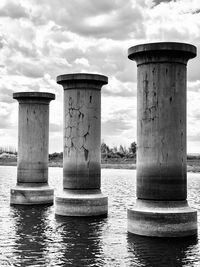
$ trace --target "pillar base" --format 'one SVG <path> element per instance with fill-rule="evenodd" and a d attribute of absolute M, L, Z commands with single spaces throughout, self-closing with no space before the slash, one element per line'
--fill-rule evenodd
<path fill-rule="evenodd" d="M 54 189 L 50 187 L 49 186 L 49 185 L 45 183 L 45 184 L 29 183 L 22 183 L 24 184 L 19 184 L 10 190 L 10 204 L 13 205 L 13 204 L 20 205 L 29 205 L 48 204 L 53 204 L 54 196 Z"/>
<path fill-rule="evenodd" d="M 141 200 L 137 199 L 136 204 L 132 209 L 128 209 L 128 232 L 135 234 L 144 236 L 167 237 L 181 237 L 188 236 L 197 235 L 197 211 L 189 207 L 187 201 L 159 201 Z"/>
<path fill-rule="evenodd" d="M 55 212 L 57 215 L 66 216 L 107 216 L 108 210 L 108 198 L 101 193 L 101 190 L 74 190 L 64 189 L 55 199 Z"/>

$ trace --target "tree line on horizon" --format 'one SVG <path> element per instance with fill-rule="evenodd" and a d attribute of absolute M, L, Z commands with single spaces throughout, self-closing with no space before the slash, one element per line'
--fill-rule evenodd
<path fill-rule="evenodd" d="M 137 146 L 136 142 L 132 142 L 128 148 L 125 146 L 121 145 L 117 147 L 117 146 L 112 147 L 108 146 L 104 141 L 101 144 L 101 155 L 102 159 L 106 159 L 113 158 L 117 159 L 118 158 L 131 158 L 135 159 L 136 158 Z M 0 154 L 4 153 L 13 154 L 17 156 L 17 151 L 15 147 L 11 146 L 0 146 Z M 57 158 L 63 159 L 63 152 L 55 152 L 48 155 L 50 160 Z M 187 159 L 190 160 L 195 159 L 199 159 L 200 161 L 200 154 L 195 155 L 191 154 L 189 154 L 188 156 L 187 154 Z"/>
<path fill-rule="evenodd" d="M 103 159 L 112 158 L 136 158 L 136 146 L 137 148 L 136 142 L 132 142 L 128 148 L 126 146 L 120 145 L 119 147 L 115 146 L 114 147 L 110 147 L 104 142 L 102 142 L 101 147 L 101 155 Z"/>
<path fill-rule="evenodd" d="M 136 155 L 136 142 L 132 142 L 128 148 L 126 146 L 120 145 L 119 147 L 115 146 L 114 147 L 110 147 L 104 142 L 102 142 L 101 147 L 101 156 L 104 158 L 120 158 L 127 157 L 134 158 Z M 13 154 L 17 155 L 17 149 L 11 146 L 6 146 L 4 147 L 0 147 L 0 154 L 4 153 Z M 55 152 L 48 155 L 51 156 L 49 157 L 63 156 L 63 152 Z"/>

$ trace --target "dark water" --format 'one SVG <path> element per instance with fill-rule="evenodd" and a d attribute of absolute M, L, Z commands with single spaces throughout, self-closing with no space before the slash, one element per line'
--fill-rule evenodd
<path fill-rule="evenodd" d="M 195 238 L 185 239 L 165 239 L 141 237 L 127 233 L 126 209 L 128 205 L 133 204 L 135 195 L 135 176 L 136 172 L 133 170 L 102 170 L 102 189 L 109 197 L 109 214 L 108 218 L 97 219 L 75 218 L 66 218 L 54 217 L 54 206 L 36 207 L 9 207 L 9 187 L 16 184 L 16 167 L 8 167 L 0 166 L 0 267 L 7 266 L 119 266 L 200 266 L 200 261 L 199 240 Z M 199 210 L 200 208 L 200 174 L 188 174 L 188 198 L 191 205 Z M 55 186 L 56 190 L 62 186 L 62 168 L 49 168 L 50 185 Z"/>

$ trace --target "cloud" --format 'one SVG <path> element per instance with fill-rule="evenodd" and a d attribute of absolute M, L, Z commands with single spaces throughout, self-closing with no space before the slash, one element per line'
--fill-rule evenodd
<path fill-rule="evenodd" d="M 4 47 L 5 43 L 5 41 L 3 37 L 3 35 L 1 35 L 0 38 L 0 49 Z"/>
<path fill-rule="evenodd" d="M 50 123 L 50 128 L 49 128 L 51 132 L 56 132 L 54 133 L 58 132 L 60 132 L 58 133 L 62 132 L 62 126 L 59 124 L 54 123 Z"/>
<path fill-rule="evenodd" d="M 187 79 L 188 81 L 192 81 L 194 82 L 200 79 L 199 74 L 199 69 L 198 71 L 199 67 L 198 68 L 199 64 L 199 58 L 197 54 L 197 57 L 193 59 L 189 60 L 187 68 Z M 198 46 L 197 49 L 198 52 L 200 47 L 200 46 Z"/>
<path fill-rule="evenodd" d="M 187 90 L 192 92 L 196 92 L 199 93 L 200 89 L 200 80 L 196 80 L 194 81 L 188 81 L 187 84 Z"/>
<path fill-rule="evenodd" d="M 51 30 L 48 36 L 50 40 L 52 40 L 57 43 L 66 43 L 71 41 L 70 34 L 64 29 L 66 28 L 60 27 L 57 25 L 53 25 L 55 26 L 52 26 Z"/>
<path fill-rule="evenodd" d="M 135 63 L 130 61 L 127 56 L 127 51 L 129 47 L 128 45 L 121 46 L 121 44 L 109 42 L 105 40 L 99 40 L 97 45 L 93 44 L 93 43 L 86 48 L 84 50 L 78 47 L 76 48 L 70 48 L 62 50 L 62 56 L 68 62 L 70 71 L 73 67 L 74 71 L 79 72 L 80 68 L 84 69 L 84 71 L 88 72 L 92 72 L 101 73 L 108 76 L 110 78 L 114 77 L 121 82 L 121 86 L 123 86 L 123 83 L 130 82 L 136 82 L 136 76 L 137 68 Z M 80 62 L 83 60 L 84 58 L 84 62 Z"/>
<path fill-rule="evenodd" d="M 200 25 L 198 17 L 198 14 L 191 13 L 199 8 L 200 8 L 200 4 L 197 0 L 186 1 L 179 0 L 175 1 L 172 1 L 159 4 L 150 9 L 146 18 L 146 32 L 147 40 L 156 41 L 182 41 L 187 42 L 198 43 Z"/>
<path fill-rule="evenodd" d="M 7 66 L 8 74 L 15 75 L 22 75 L 31 78 L 38 78 L 43 77 L 44 73 L 44 67 L 39 63 L 41 62 L 22 62 L 22 61 L 11 65 L 11 64 Z"/>
<path fill-rule="evenodd" d="M 5 5 L 2 8 L 1 6 L 0 13 L 0 17 L 9 17 L 15 19 L 24 18 L 28 17 L 28 13 L 23 6 L 19 3 L 8 1 L 7 1 Z"/>
<path fill-rule="evenodd" d="M 70 25 L 70 31 L 77 32 L 82 35 L 87 36 L 94 36 L 100 38 L 106 38 L 121 39 L 128 38 L 131 36 L 136 38 L 140 36 L 145 35 L 145 32 L 143 28 L 142 19 L 142 14 L 140 10 L 129 5 L 129 2 L 126 2 L 121 9 L 116 11 L 112 11 L 103 15 L 93 16 L 87 18 L 83 18 L 83 23 L 74 23 Z M 123 31 L 119 31 L 119 28 L 123 28 Z M 69 19 L 65 23 L 69 24 Z M 131 19 L 134 17 L 134 20 Z"/>
<path fill-rule="evenodd" d="M 172 1 L 174 0 L 153 0 L 153 2 L 155 5 L 159 5 L 161 3 L 167 3 Z"/>
<path fill-rule="evenodd" d="M 85 36 L 90 36 L 93 38 L 105 38 L 122 39 L 137 36 L 145 35 L 145 32 L 143 24 L 143 15 L 142 10 L 139 5 L 133 5 L 132 1 L 113 0 L 111 1 L 104 0 L 100 1 L 94 1 L 90 0 L 86 1 L 81 0 L 67 1 L 61 0 L 55 1 L 49 0 L 47 1 L 32 1 L 38 5 L 36 10 L 32 14 L 32 20 L 40 15 L 37 14 L 42 14 L 42 22 L 47 21 L 50 19 L 60 26 L 71 32 Z M 45 8 L 45 13 L 41 13 Z"/>
<path fill-rule="evenodd" d="M 39 54 L 35 44 L 25 44 L 21 42 L 20 44 L 19 40 L 14 40 L 9 42 L 9 47 L 12 51 L 16 53 L 20 53 L 23 57 L 28 58 L 38 58 L 39 56 Z"/>
<path fill-rule="evenodd" d="M 188 135 L 187 138 L 189 142 L 200 142 L 200 132 L 198 132 L 194 135 Z"/>
<path fill-rule="evenodd" d="M 102 123 L 102 135 L 118 135 L 123 132 L 123 131 L 128 130 L 132 128 L 132 125 L 131 125 L 127 122 L 122 119 L 116 119 L 114 118 L 112 119 Z"/>
<path fill-rule="evenodd" d="M 85 58 L 81 57 L 83 58 L 78 58 L 75 60 L 75 64 L 79 64 L 84 66 L 89 67 L 89 61 Z"/>
<path fill-rule="evenodd" d="M 9 104 L 11 103 L 1 102 L 0 103 L 0 129 L 9 129 L 13 128 L 13 123 L 11 121 L 12 109 L 12 105 Z"/>
<path fill-rule="evenodd" d="M 10 129 L 12 127 L 9 120 L 8 121 L 9 116 L 2 116 L 1 114 L 0 119 L 0 129 Z"/>
<path fill-rule="evenodd" d="M 1 85 L 0 92 L 1 92 L 0 95 L 0 102 L 7 103 L 12 103 L 14 102 L 13 97 L 13 92 L 15 92 L 11 89 L 5 87 L 7 86 Z"/>
<path fill-rule="evenodd" d="M 103 87 L 102 92 L 103 95 L 106 96 L 112 96 L 131 97 L 136 96 L 137 91 L 137 87 L 136 83 L 132 83 L 126 82 L 122 83 L 114 77 L 113 77 L 109 79 L 109 81 L 108 85 Z"/>

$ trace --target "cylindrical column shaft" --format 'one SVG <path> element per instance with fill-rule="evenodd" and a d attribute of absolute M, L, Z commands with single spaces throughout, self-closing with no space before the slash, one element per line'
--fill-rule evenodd
<path fill-rule="evenodd" d="M 168 200 L 182 200 L 186 199 L 186 61 L 184 56 L 183 62 L 176 62 L 174 57 L 164 56 L 159 60 L 152 56 L 151 61 L 144 62 L 138 66 L 138 83 L 137 106 L 137 142 L 138 146 L 137 161 L 137 197 L 141 199 Z"/>
<path fill-rule="evenodd" d="M 101 166 L 100 157 L 100 149 L 101 117 L 101 87 L 108 82 L 107 77 L 95 74 L 87 74 L 79 73 L 77 74 L 70 74 L 62 75 L 57 77 L 57 82 L 63 86 L 64 90 L 64 142 L 63 165 L 63 182 L 64 192 L 70 194 L 70 199 L 73 190 L 82 194 L 81 198 L 84 198 L 84 194 L 89 194 L 95 198 L 102 198 L 100 191 Z M 69 215 L 69 212 L 64 212 L 59 209 L 60 204 L 57 203 L 63 198 L 56 197 L 56 204 L 57 202 L 56 214 Z M 91 214 L 86 210 L 84 215 L 98 215 L 93 212 Z M 79 212 L 74 210 L 71 215 L 80 215 Z M 108 198 L 104 198 L 104 214 L 105 212 L 105 204 Z M 93 203 L 88 205 L 92 207 Z M 99 211 L 99 215 L 103 212 Z M 107 205 L 106 207 L 106 214 L 107 212 Z M 65 200 L 66 203 L 66 195 Z"/>
<path fill-rule="evenodd" d="M 19 101 L 18 140 L 18 157 L 17 180 L 17 188 L 11 190 L 11 204 L 40 204 L 53 202 L 53 191 L 48 186 L 48 173 L 49 129 L 49 104 L 51 100 L 55 99 L 55 95 L 50 93 L 34 92 L 24 92 L 20 93 L 14 93 L 13 98 Z M 21 187 L 25 190 L 26 198 L 20 197 Z M 44 191 L 42 196 L 38 197 L 38 192 L 41 193 L 40 188 L 41 185 Z M 31 198 L 28 192 L 28 187 L 31 187 Z"/>
<path fill-rule="evenodd" d="M 103 84 L 99 83 L 95 84 L 95 81 L 90 82 L 82 80 L 69 80 L 64 90 L 64 143 L 63 176 L 63 186 L 67 189 L 100 189 L 100 136 L 101 102 L 101 93 L 100 89 Z"/>
<path fill-rule="evenodd" d="M 163 208 L 184 206 L 180 204 L 186 200 L 187 196 L 186 171 L 186 66 L 189 59 L 196 56 L 196 48 L 190 44 L 172 43 L 155 43 L 135 46 L 129 49 L 129 58 L 137 62 L 138 75 L 137 110 L 137 143 L 138 147 L 137 154 L 137 194 L 139 209 L 145 206 L 144 210 L 157 205 Z M 191 235 L 183 226 L 182 235 Z M 167 236 L 166 230 L 161 227 L 160 231 L 163 236 Z M 175 218 L 171 229 L 177 224 Z M 149 230 L 150 235 L 159 235 Z M 147 201 L 152 201 L 150 205 L 146 205 Z M 196 213 L 193 213 L 195 221 Z M 177 232 L 171 234 L 176 236 Z M 132 228 L 131 232 L 136 231 Z M 141 234 L 142 232 L 142 223 L 141 225 Z M 194 231 L 196 234 L 196 225 Z"/>
<path fill-rule="evenodd" d="M 48 102 L 42 103 L 34 99 L 30 101 L 26 99 L 19 99 L 19 114 L 18 137 L 18 172 L 17 179 L 18 183 L 28 183 L 33 182 L 42 183 L 47 182 L 48 178 L 48 156 L 49 134 L 49 106 Z"/>

